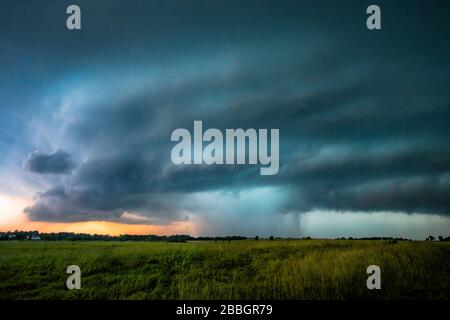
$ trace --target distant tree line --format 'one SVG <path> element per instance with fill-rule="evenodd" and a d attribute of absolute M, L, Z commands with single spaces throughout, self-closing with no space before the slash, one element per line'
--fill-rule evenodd
<path fill-rule="evenodd" d="M 450 241 L 450 236 L 444 237 L 440 235 L 438 237 L 439 242 L 440 241 Z M 434 241 L 435 239 L 435 237 L 431 235 L 429 235 L 426 239 L 426 241 Z"/>
<path fill-rule="evenodd" d="M 0 241 L 9 240 L 25 240 L 32 239 L 39 235 L 39 240 L 54 241 L 60 241 L 64 240 L 69 241 L 139 241 L 182 242 L 197 240 L 200 241 L 223 241 L 242 240 L 247 238 L 245 237 L 237 236 L 215 237 L 193 237 L 189 235 L 172 235 L 168 236 L 148 235 L 133 235 L 125 234 L 117 236 L 93 234 L 61 232 L 57 233 L 40 233 L 37 231 L 17 231 L 0 232 Z"/>
<path fill-rule="evenodd" d="M 36 239 L 48 241 L 125 241 L 175 242 L 198 241 L 225 241 L 244 240 L 249 238 L 240 236 L 207 237 L 203 236 L 199 237 L 195 237 L 188 235 L 171 235 L 167 236 L 149 235 L 133 235 L 125 234 L 117 236 L 95 234 L 77 233 L 62 232 L 56 233 L 40 233 L 37 231 L 17 231 L 0 232 L 0 241 L 11 240 L 31 240 Z M 350 237 L 348 238 L 342 237 L 335 240 L 383 240 L 395 243 L 398 241 L 411 241 L 411 239 L 388 237 L 370 237 L 356 238 Z M 269 240 L 279 239 L 292 240 L 311 240 L 312 238 L 308 236 L 301 238 L 284 238 L 269 236 Z M 436 238 L 440 241 L 450 241 L 450 236 L 444 237 L 440 235 Z M 429 241 L 433 241 L 437 239 L 431 235 L 424 240 Z M 255 236 L 253 240 L 260 240 L 259 236 Z"/>
<path fill-rule="evenodd" d="M 394 241 L 412 241 L 411 239 L 398 237 L 369 237 L 355 238 L 351 237 L 347 238 L 343 237 L 341 238 L 337 238 L 337 240 L 375 240 Z"/>
<path fill-rule="evenodd" d="M 410 239 L 403 238 L 387 237 L 373 237 L 353 238 L 351 237 L 347 238 L 343 237 L 341 238 L 337 238 L 337 240 L 382 240 L 394 242 L 399 241 L 413 241 Z M 440 241 L 450 241 L 450 236 L 444 237 L 440 235 L 438 237 L 439 242 Z M 433 241 L 436 239 L 435 237 L 430 235 L 424 240 L 429 241 Z"/>

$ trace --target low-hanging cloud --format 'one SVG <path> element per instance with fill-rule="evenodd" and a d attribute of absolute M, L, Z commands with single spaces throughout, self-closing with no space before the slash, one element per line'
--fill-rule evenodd
<path fill-rule="evenodd" d="M 38 151 L 31 152 L 28 156 L 24 164 L 25 169 L 28 171 L 41 174 L 68 174 L 75 167 L 75 163 L 70 154 L 66 151 L 58 150 L 52 153 L 45 153 Z"/>

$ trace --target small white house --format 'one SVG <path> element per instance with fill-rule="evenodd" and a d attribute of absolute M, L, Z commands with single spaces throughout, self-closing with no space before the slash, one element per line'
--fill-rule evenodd
<path fill-rule="evenodd" d="M 41 237 L 38 235 L 31 235 L 30 240 L 41 240 Z"/>

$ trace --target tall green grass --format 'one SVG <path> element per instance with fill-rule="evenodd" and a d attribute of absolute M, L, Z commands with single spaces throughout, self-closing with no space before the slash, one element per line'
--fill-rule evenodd
<path fill-rule="evenodd" d="M 390 243 L 382 241 L 320 240 L 294 240 L 256 241 L 249 240 L 230 242 L 199 242 L 177 243 L 123 242 L 0 242 L 0 299 L 409 299 L 413 298 L 436 299 L 448 299 L 450 295 L 450 243 L 408 242 Z M 82 275 L 81 290 L 68 290 L 65 285 L 67 277 L 66 267 L 73 264 L 80 266 Z M 368 290 L 366 286 L 367 275 L 366 270 L 369 265 L 378 265 L 381 269 L 381 290 Z"/>

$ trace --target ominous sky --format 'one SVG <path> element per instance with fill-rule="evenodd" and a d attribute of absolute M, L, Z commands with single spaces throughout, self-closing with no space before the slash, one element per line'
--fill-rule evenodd
<path fill-rule="evenodd" d="M 377 1 L 382 13 L 382 30 L 370 31 L 366 28 L 366 9 L 373 1 L 266 1 L 262 0 L 118 1 L 40 1 L 3 2 L 0 11 L 0 195 L 9 200 L 0 201 L 0 223 L 13 213 L 9 211 L 11 199 L 27 199 L 27 205 L 19 211 L 30 221 L 52 223 L 112 222 L 127 225 L 169 226 L 178 223 L 190 223 L 196 226 L 194 233 L 208 235 L 222 234 L 296 236 L 310 235 L 323 237 L 388 235 L 421 238 L 430 233 L 450 233 L 450 6 L 448 1 Z M 280 169 L 277 175 L 261 176 L 257 165 L 176 166 L 171 161 L 171 132 L 178 127 L 192 129 L 194 120 L 202 120 L 205 128 L 278 128 L 280 132 Z M 66 7 L 74 2 L 82 8 L 82 31 L 69 31 L 66 27 Z"/>

